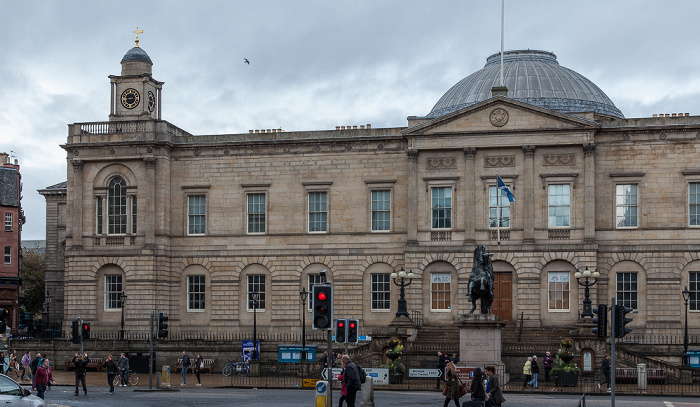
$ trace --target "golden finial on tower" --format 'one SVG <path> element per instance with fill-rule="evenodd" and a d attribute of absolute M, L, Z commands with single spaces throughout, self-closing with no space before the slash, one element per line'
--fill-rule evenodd
<path fill-rule="evenodd" d="M 139 47 L 139 40 L 138 35 L 139 33 L 143 33 L 143 30 L 139 30 L 137 25 L 135 32 L 134 30 L 133 32 L 136 34 L 135 45 L 135 47 Z"/>

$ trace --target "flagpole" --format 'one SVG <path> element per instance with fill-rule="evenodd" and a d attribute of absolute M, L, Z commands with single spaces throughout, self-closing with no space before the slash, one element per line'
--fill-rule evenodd
<path fill-rule="evenodd" d="M 502 0 L 502 4 L 501 27 L 501 50 L 500 61 L 501 65 L 500 74 L 500 86 L 503 87 L 504 85 L 503 73 L 504 65 L 504 0 Z"/>

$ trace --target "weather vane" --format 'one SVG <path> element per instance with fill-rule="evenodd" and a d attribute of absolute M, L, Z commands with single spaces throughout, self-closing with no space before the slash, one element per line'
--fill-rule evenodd
<path fill-rule="evenodd" d="M 143 30 L 139 30 L 137 25 L 135 32 L 134 30 L 133 33 L 137 34 L 136 35 L 135 43 L 135 47 L 139 47 L 139 40 L 138 35 L 139 33 L 143 33 Z"/>

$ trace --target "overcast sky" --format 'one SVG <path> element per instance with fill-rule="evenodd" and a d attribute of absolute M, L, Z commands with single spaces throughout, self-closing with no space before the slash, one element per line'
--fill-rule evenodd
<path fill-rule="evenodd" d="M 338 125 L 372 124 L 373 128 L 406 126 L 408 116 L 424 116 L 452 85 L 485 65 L 486 58 L 500 50 L 500 0 L 364 0 L 342 1 L 325 0 L 135 1 L 38 1 L 0 0 L 0 152 L 13 153 L 20 163 L 24 189 L 22 204 L 27 218 L 22 240 L 45 240 L 45 199 L 35 191 L 66 180 L 66 152 L 59 146 L 67 140 L 67 123 L 108 121 L 110 89 L 108 75 L 121 75 L 121 57 L 134 46 L 136 26 L 145 32 L 139 35 L 141 48 L 152 58 L 154 79 L 165 82 L 162 97 L 162 118 L 194 134 L 246 133 L 249 129 L 281 128 L 287 131 L 334 129 Z M 698 51 L 700 0 L 598 0 L 576 1 L 531 0 L 505 0 L 505 49 L 537 49 L 555 52 L 561 65 L 580 73 L 598 85 L 627 117 L 648 117 L 656 113 L 700 113 L 700 55 Z"/>

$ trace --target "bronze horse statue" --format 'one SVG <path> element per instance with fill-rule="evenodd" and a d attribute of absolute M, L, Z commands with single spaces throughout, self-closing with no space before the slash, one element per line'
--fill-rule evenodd
<path fill-rule="evenodd" d="M 491 260 L 492 253 L 486 253 L 485 245 L 478 245 L 474 251 L 473 264 L 472 270 L 469 278 L 468 293 L 469 300 L 472 304 L 471 314 L 475 311 L 477 299 L 481 299 L 481 314 L 491 314 L 491 307 L 494 297 L 494 275 Z"/>

